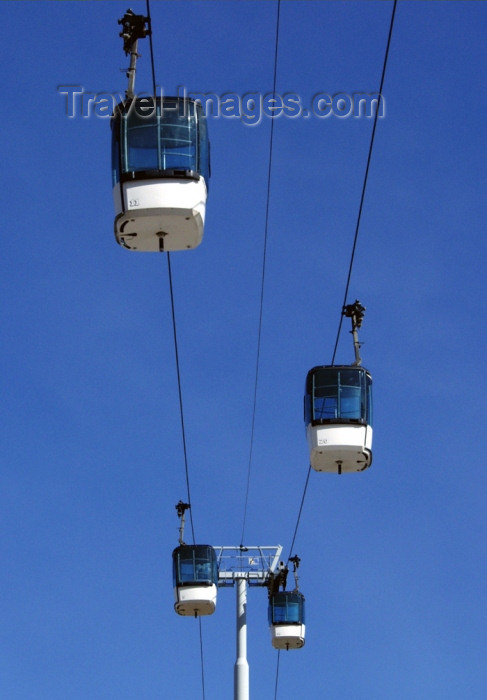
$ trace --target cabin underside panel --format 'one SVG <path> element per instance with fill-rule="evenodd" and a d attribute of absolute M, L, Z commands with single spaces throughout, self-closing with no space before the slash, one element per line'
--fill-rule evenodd
<path fill-rule="evenodd" d="M 155 180 L 128 182 L 123 184 L 123 197 L 118 184 L 113 190 L 116 213 L 114 231 L 117 242 L 127 249 L 144 252 L 175 251 L 195 248 L 201 243 L 203 236 L 207 194 L 204 179 L 198 181 L 186 180 Z"/>
<path fill-rule="evenodd" d="M 310 464 L 314 470 L 339 474 L 362 471 L 371 465 L 372 459 L 372 428 L 368 426 L 330 424 L 332 425 L 307 426 L 307 437 L 310 454 Z"/>
<path fill-rule="evenodd" d="M 149 209 L 125 212 L 118 217 L 115 222 L 115 236 L 119 244 L 128 249 L 143 252 L 166 252 L 196 248 L 202 242 L 204 225 L 203 217 L 199 211 L 192 209 L 163 208 L 165 209 Z"/>
<path fill-rule="evenodd" d="M 208 586 L 179 586 L 175 588 L 175 610 L 179 615 L 190 616 L 210 615 L 215 611 L 217 598 L 217 586 L 215 584 Z"/>
<path fill-rule="evenodd" d="M 271 626 L 271 636 L 272 646 L 277 649 L 282 649 L 286 650 L 291 649 L 295 649 L 303 647 L 305 642 L 305 624 L 280 624 Z"/>

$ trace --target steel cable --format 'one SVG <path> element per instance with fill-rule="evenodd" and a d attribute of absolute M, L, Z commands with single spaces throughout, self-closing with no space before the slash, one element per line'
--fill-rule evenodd
<path fill-rule="evenodd" d="M 268 232 L 272 166 L 274 123 L 274 119 L 271 118 L 271 122 L 269 146 L 269 154 L 267 180 L 267 188 L 263 254 L 260 299 L 258 330 L 257 346 L 253 400 L 249 456 L 247 474 L 247 480 L 244 507 L 244 512 L 241 539 L 241 545 L 243 543 L 246 521 L 250 484 L 254 439 L 257 397 L 259 373 L 264 297 Z M 277 71 L 277 66 L 279 42 L 280 4 L 281 0 L 278 0 L 277 5 L 276 30 L 274 58 L 273 85 L 273 89 L 272 94 L 274 99 L 276 93 Z"/>
<path fill-rule="evenodd" d="M 382 93 L 386 70 L 396 9 L 397 0 L 394 0 L 385 54 L 380 82 L 379 93 L 377 108 L 375 113 L 364 177 L 353 243 L 343 301 L 342 308 L 346 305 L 351 278 L 362 213 L 369 172 L 376 130 L 382 97 Z M 334 364 L 342 326 L 343 318 L 343 314 L 341 314 L 338 329 L 332 360 L 331 364 Z"/>
<path fill-rule="evenodd" d="M 343 306 L 345 306 L 347 300 L 359 231 L 366 189 L 373 148 L 382 94 L 393 29 L 397 0 L 394 0 L 389 29 L 387 42 L 380 83 L 378 103 L 374 118 L 373 127 L 370 142 L 359 207 L 347 279 L 344 297 Z M 288 562 L 292 552 L 298 531 L 311 471 L 311 465 L 308 470 L 300 506 L 296 525 L 289 553 Z M 332 366 L 334 363 L 343 321 L 343 314 L 341 314 L 332 360 Z M 277 688 L 279 669 L 279 657 L 278 657 L 276 673 L 276 680 L 274 700 L 277 700 Z"/>
<path fill-rule="evenodd" d="M 167 253 L 167 260 L 172 322 L 174 343 L 180 416 L 185 472 L 187 495 L 188 504 L 191 506 L 191 498 L 187 452 L 184 417 L 179 356 L 176 320 L 172 274 L 170 253 Z M 152 34 L 150 7 L 150 1 L 146 0 L 147 16 L 149 28 L 149 32 L 152 78 L 154 99 L 157 100 L 156 89 L 156 82 Z M 203 643 L 201 616 L 199 619 L 199 638 L 201 671 L 202 693 L 202 700 L 205 700 L 205 685 Z M 195 535 L 192 511 L 190 507 L 190 519 L 193 542 L 195 545 Z"/>

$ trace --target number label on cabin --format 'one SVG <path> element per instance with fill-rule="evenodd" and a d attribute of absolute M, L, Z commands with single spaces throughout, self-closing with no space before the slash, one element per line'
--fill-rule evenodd
<path fill-rule="evenodd" d="M 328 441 L 327 439 L 323 438 L 318 438 L 318 445 L 326 445 Z"/>
<path fill-rule="evenodd" d="M 139 200 L 137 199 L 130 199 L 129 202 L 129 207 L 133 208 L 139 206 Z"/>

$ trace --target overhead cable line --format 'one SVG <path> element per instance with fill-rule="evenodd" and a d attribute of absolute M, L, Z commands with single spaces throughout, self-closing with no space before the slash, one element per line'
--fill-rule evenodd
<path fill-rule="evenodd" d="M 153 47 L 152 32 L 151 19 L 150 8 L 150 4 L 149 0 L 146 0 L 146 4 L 147 16 L 149 32 L 148 32 L 150 48 L 151 65 L 152 79 L 152 84 L 154 96 L 156 99 L 156 88 L 157 86 L 155 74 L 155 68 Z"/>
<path fill-rule="evenodd" d="M 191 498 L 189 476 L 189 472 L 186 443 L 184 417 L 179 358 L 175 308 L 170 254 L 168 251 L 167 256 L 168 275 L 169 281 L 171 308 L 172 321 L 174 344 L 179 403 L 183 450 L 187 496 L 188 503 L 191 504 Z M 147 15 L 149 30 L 150 51 L 151 61 L 152 79 L 154 98 L 156 98 L 156 82 L 152 34 L 150 8 L 150 1 L 146 0 Z M 190 521 L 193 540 L 193 545 L 195 542 L 195 536 L 192 509 L 190 509 Z"/>
<path fill-rule="evenodd" d="M 385 54 L 382 71 L 377 108 L 375 115 L 368 155 L 356 226 L 345 292 L 343 306 L 345 308 L 349 288 L 359 229 L 365 194 L 375 135 L 385 75 L 391 40 L 397 1 L 398 0 L 394 0 Z M 289 562 L 296 538 L 303 508 L 311 471 L 311 466 L 309 466 L 302 497 L 295 529 L 289 553 L 288 562 Z M 340 322 L 333 355 L 332 364 L 334 364 L 336 351 L 338 345 L 343 316 L 343 312 L 340 318 Z M 277 662 L 274 700 L 277 700 L 278 681 L 279 669 L 279 655 Z"/>
<path fill-rule="evenodd" d="M 378 116 L 380 108 L 380 102 L 384 81 L 391 39 L 397 0 L 394 1 L 388 36 L 387 43 L 380 84 L 379 97 L 370 143 L 364 180 L 360 202 L 359 211 L 356 227 L 345 293 L 344 306 L 347 298 L 354 258 L 360 223 L 361 216 L 364 200 L 368 174 L 369 170 Z M 290 550 L 291 554 L 294 545 L 301 516 L 310 475 L 311 467 L 309 467 L 302 498 L 295 530 Z M 333 356 L 332 364 L 334 363 L 335 355 L 338 343 L 343 317 L 343 313 L 340 319 L 340 323 Z"/>
<path fill-rule="evenodd" d="M 387 42 L 380 83 L 378 101 L 373 124 L 365 172 L 360 201 L 349 267 L 342 308 L 346 306 L 355 254 L 359 231 L 367 183 L 373 148 L 378 118 L 380 111 L 382 97 L 382 93 L 386 70 L 392 35 L 395 14 L 396 10 L 397 0 L 394 0 Z M 341 313 L 336 340 L 331 364 L 334 365 L 338 345 L 343 321 L 343 313 Z"/>
<path fill-rule="evenodd" d="M 290 560 L 292 553 L 301 517 L 308 485 L 311 472 L 311 466 L 309 466 L 304 489 L 299 510 L 296 524 L 293 537 L 289 551 L 289 555 L 287 559 L 287 563 Z"/>
<path fill-rule="evenodd" d="M 276 674 L 275 683 L 274 696 L 274 700 L 277 700 L 278 685 L 279 673 L 280 652 L 280 651 L 281 650 L 278 650 L 277 659 Z"/>
<path fill-rule="evenodd" d="M 202 690 L 202 700 L 205 700 L 205 683 L 204 668 L 203 645 L 202 629 L 201 616 L 199 616 L 199 627 L 200 649 L 201 670 Z"/>
<path fill-rule="evenodd" d="M 170 253 L 167 253 L 167 258 L 169 282 L 173 332 L 177 378 L 181 428 L 184 460 L 187 495 L 188 504 L 191 504 L 191 499 L 188 462 L 185 429 L 183 405 L 178 347 L 177 336 L 176 318 L 174 300 L 173 286 Z M 195 544 L 195 536 L 193 519 L 192 514 L 192 509 L 190 509 L 190 521 L 193 540 L 193 544 Z"/>
<path fill-rule="evenodd" d="M 263 310 L 265 283 L 266 263 L 271 185 L 272 160 L 273 152 L 274 120 L 271 116 L 267 181 L 266 207 L 262 269 L 259 316 L 254 388 L 250 444 L 243 520 L 241 539 L 243 544 L 246 521 L 253 452 L 257 398 L 260 361 L 261 338 L 262 332 Z M 276 29 L 274 59 L 273 84 L 272 96 L 275 97 L 276 91 L 279 38 L 280 8 L 280 4 L 281 0 L 277 0 L 277 6 Z"/>
<path fill-rule="evenodd" d="M 168 275 L 170 292 L 171 309 L 175 355 L 180 413 L 186 484 L 188 504 L 191 504 L 191 499 L 186 441 L 180 370 L 175 308 L 170 254 L 168 251 L 167 256 Z M 156 82 L 154 56 L 152 37 L 150 6 L 150 1 L 146 0 L 147 13 L 149 32 L 151 62 L 152 80 L 154 97 L 156 100 Z M 203 644 L 201 617 L 199 619 L 199 636 L 202 690 L 202 700 L 205 700 L 205 684 L 204 667 Z M 193 541 L 195 545 L 195 537 L 193 517 L 191 508 L 189 508 L 191 529 Z"/>

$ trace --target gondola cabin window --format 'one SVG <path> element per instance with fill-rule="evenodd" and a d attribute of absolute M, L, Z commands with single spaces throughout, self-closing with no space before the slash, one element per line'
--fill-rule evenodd
<path fill-rule="evenodd" d="M 309 417 L 310 421 L 323 421 L 332 420 L 357 421 L 371 424 L 371 379 L 366 370 L 359 368 L 339 368 L 330 367 L 315 370 L 312 375 L 312 395 L 311 404 L 307 407 L 313 411 Z"/>
<path fill-rule="evenodd" d="M 212 584 L 218 581 L 218 573 L 216 559 L 214 552 L 210 546 L 184 546 L 176 549 L 174 563 L 175 585 L 180 585 L 196 583 L 205 584 Z"/>
<path fill-rule="evenodd" d="M 209 170 L 209 159 L 206 121 L 202 114 L 201 104 L 192 101 L 175 98 L 155 99 L 151 98 L 139 98 L 128 107 L 118 106 L 113 125 L 112 144 L 114 184 L 129 173 L 143 173 L 149 171 L 185 171 L 199 174 L 204 178 L 208 188 Z"/>

